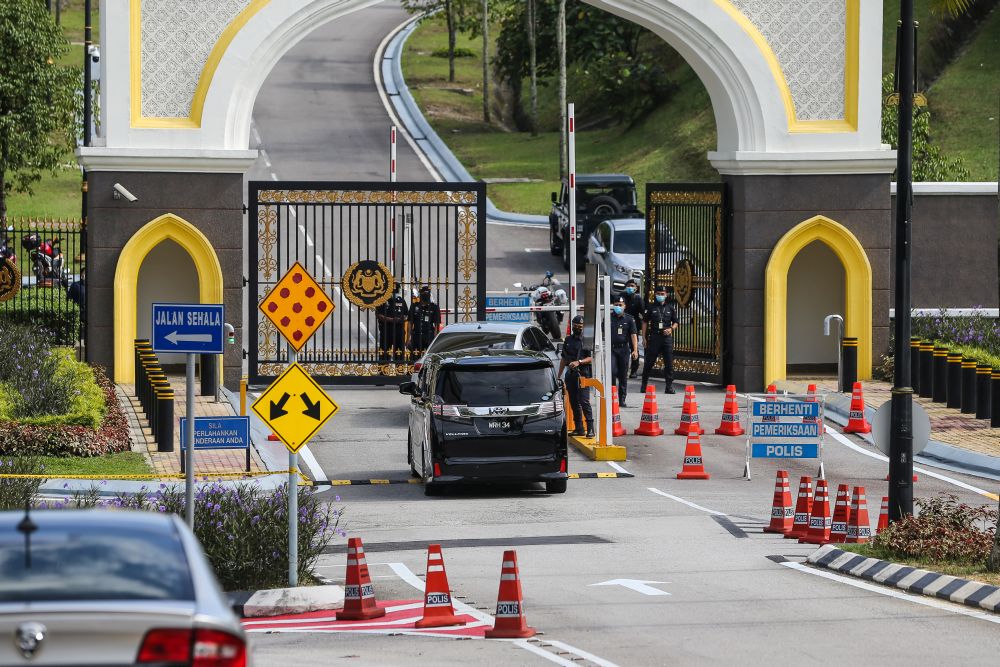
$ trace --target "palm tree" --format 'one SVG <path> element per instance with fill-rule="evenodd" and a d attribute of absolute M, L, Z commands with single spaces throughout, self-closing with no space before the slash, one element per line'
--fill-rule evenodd
<path fill-rule="evenodd" d="M 977 0 L 932 0 L 930 7 L 933 13 L 941 16 L 945 15 L 955 17 L 965 13 Z"/>

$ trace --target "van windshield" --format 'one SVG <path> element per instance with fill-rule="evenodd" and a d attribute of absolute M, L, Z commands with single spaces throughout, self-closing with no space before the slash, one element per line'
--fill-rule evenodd
<path fill-rule="evenodd" d="M 449 369 L 441 373 L 437 393 L 445 404 L 467 405 L 472 407 L 525 405 L 551 400 L 555 391 L 555 382 L 551 369 L 544 367 L 513 370 L 509 368 L 498 370 L 494 368 L 480 369 L 473 368 Z"/>

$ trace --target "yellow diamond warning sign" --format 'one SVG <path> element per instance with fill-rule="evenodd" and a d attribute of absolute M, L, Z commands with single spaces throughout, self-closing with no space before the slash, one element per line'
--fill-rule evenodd
<path fill-rule="evenodd" d="M 250 407 L 271 429 L 292 453 L 298 452 L 331 417 L 339 410 L 338 406 L 299 364 L 295 363 L 289 366 L 261 395 Z"/>
<path fill-rule="evenodd" d="M 319 284 L 300 263 L 296 262 L 287 272 L 258 307 L 297 352 L 323 323 L 333 310 L 335 306 Z"/>

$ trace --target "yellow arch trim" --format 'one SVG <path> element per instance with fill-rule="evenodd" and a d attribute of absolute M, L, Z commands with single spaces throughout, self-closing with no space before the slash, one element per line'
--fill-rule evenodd
<path fill-rule="evenodd" d="M 132 236 L 122 249 L 117 265 L 114 281 L 114 373 L 116 382 L 128 384 L 134 381 L 134 367 L 133 344 L 136 336 L 137 318 L 137 294 L 139 270 L 148 253 L 164 240 L 172 240 L 186 250 L 192 258 L 198 274 L 200 303 L 222 303 L 224 286 L 221 266 L 212 245 L 202 232 L 185 220 L 169 212 L 148 223 Z"/>
<path fill-rule="evenodd" d="M 142 94 L 141 59 L 141 0 L 131 0 L 130 9 L 130 38 L 131 126 L 139 128 L 182 129 L 196 129 L 201 127 L 204 104 L 216 70 L 226 50 L 234 38 L 252 17 L 272 0 L 253 0 L 223 31 L 210 53 L 202 70 L 193 98 L 189 116 L 185 118 L 144 117 L 141 112 Z"/>
<path fill-rule="evenodd" d="M 858 380 L 870 380 L 872 368 L 872 269 L 862 244 L 846 227 L 824 216 L 816 216 L 801 223 L 785 234 L 773 249 L 765 271 L 765 383 L 786 379 L 787 288 L 788 272 L 794 259 L 804 247 L 817 240 L 822 241 L 837 255 L 845 270 L 845 336 L 858 338 Z"/>
<path fill-rule="evenodd" d="M 841 120 L 802 121 L 797 119 L 794 101 L 781 65 L 771 46 L 759 29 L 729 0 L 714 0 L 717 5 L 736 21 L 754 42 L 764 57 L 778 86 L 785 109 L 789 133 L 843 133 L 856 132 L 858 127 L 859 82 L 860 18 L 860 0 L 846 0 L 845 69 L 845 97 L 844 101 L 845 117 Z"/>

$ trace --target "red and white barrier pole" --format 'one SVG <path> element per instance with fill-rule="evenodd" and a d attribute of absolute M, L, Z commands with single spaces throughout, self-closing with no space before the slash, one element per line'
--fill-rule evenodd
<path fill-rule="evenodd" d="M 396 211 L 394 205 L 390 210 L 390 271 L 394 278 L 396 277 Z M 396 165 L 397 159 L 397 130 L 396 126 L 391 126 L 390 133 L 390 147 L 389 180 L 391 184 L 397 181 Z M 393 203 L 396 203 L 396 192 L 394 189 L 391 194 Z"/>
<path fill-rule="evenodd" d="M 570 312 L 570 321 L 577 316 L 577 239 L 576 192 L 575 188 L 576 174 L 575 133 L 575 103 L 568 103 L 567 126 L 568 138 L 567 145 L 568 149 L 569 227 L 568 254 L 569 258 Z"/>

